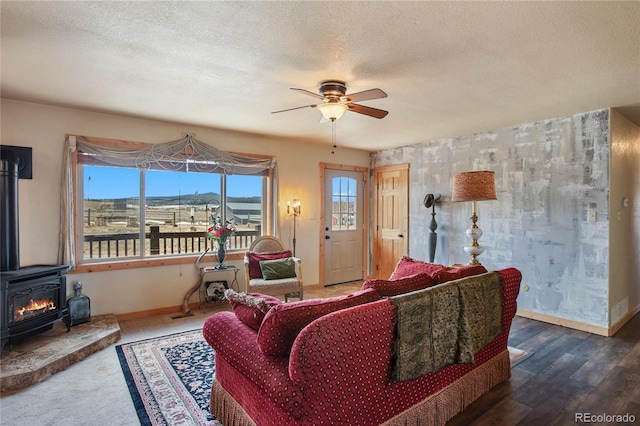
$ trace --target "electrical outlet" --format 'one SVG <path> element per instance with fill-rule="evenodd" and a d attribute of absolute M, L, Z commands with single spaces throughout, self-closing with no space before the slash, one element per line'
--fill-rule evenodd
<path fill-rule="evenodd" d="M 595 209 L 591 208 L 589 208 L 588 213 L 588 222 L 596 222 L 597 220 L 597 213 Z"/>

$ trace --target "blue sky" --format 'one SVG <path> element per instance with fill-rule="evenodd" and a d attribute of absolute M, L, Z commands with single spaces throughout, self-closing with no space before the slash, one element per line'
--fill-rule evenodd
<path fill-rule="evenodd" d="M 84 198 L 101 199 L 132 197 L 138 197 L 139 179 L 140 172 L 136 169 L 131 169 L 95 166 L 84 166 Z M 170 196 L 212 192 L 220 193 L 220 179 L 218 175 L 199 173 L 147 171 L 146 184 L 146 196 Z M 261 191 L 260 177 L 250 176 L 233 175 L 227 177 L 228 196 L 235 197 L 260 196 Z"/>

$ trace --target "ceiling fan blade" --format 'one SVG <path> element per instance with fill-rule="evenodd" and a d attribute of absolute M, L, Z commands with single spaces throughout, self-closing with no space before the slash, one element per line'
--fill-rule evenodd
<path fill-rule="evenodd" d="M 271 114 L 273 114 L 290 111 L 304 108 L 313 107 L 313 108 L 317 107 L 317 104 L 314 104 L 310 105 L 306 105 L 304 106 L 287 109 L 276 111 L 271 112 Z"/>
<path fill-rule="evenodd" d="M 324 98 L 320 95 L 304 89 L 296 88 L 291 88 L 289 89 L 294 90 L 307 95 L 310 96 L 320 99 L 322 99 Z"/>
<path fill-rule="evenodd" d="M 370 116 L 376 118 L 381 119 L 388 115 L 388 111 L 382 110 L 361 105 L 357 104 L 349 103 L 347 105 L 349 111 L 358 113 Z"/>
<path fill-rule="evenodd" d="M 346 95 L 350 102 L 358 102 L 360 101 L 384 98 L 388 97 L 386 93 L 380 89 L 376 88 Z"/>

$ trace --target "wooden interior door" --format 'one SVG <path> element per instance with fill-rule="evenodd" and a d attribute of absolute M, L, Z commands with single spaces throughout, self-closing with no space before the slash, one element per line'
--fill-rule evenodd
<path fill-rule="evenodd" d="M 374 171 L 375 205 L 374 211 L 373 274 L 376 278 L 388 279 L 392 273 L 397 263 L 403 255 L 408 254 L 408 228 L 409 164 L 404 164 L 377 168 Z"/>

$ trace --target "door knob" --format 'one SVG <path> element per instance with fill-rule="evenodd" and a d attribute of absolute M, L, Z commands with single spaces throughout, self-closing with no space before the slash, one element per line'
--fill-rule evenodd
<path fill-rule="evenodd" d="M 400 233 L 396 236 L 399 238 L 403 238 L 405 236 L 401 233 Z"/>
<path fill-rule="evenodd" d="M 325 239 L 327 240 L 331 238 L 330 237 L 329 235 L 325 235 Z"/>

